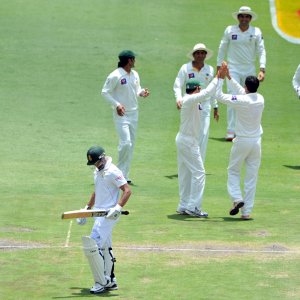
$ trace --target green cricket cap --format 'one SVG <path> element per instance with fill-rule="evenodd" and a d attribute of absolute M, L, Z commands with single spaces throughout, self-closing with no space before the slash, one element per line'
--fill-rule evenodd
<path fill-rule="evenodd" d="M 92 147 L 88 149 L 87 154 L 87 161 L 88 159 L 87 165 L 92 165 L 94 164 L 104 156 L 105 156 L 105 151 L 102 147 L 98 146 L 92 146 Z"/>
<path fill-rule="evenodd" d="M 200 81 L 193 78 L 192 78 L 188 80 L 186 84 L 186 89 L 192 90 L 199 86 L 202 87 L 204 87 L 203 83 L 200 82 Z"/>
<path fill-rule="evenodd" d="M 120 58 L 122 57 L 131 58 L 135 58 L 136 56 L 134 52 L 130 50 L 124 50 L 120 52 L 118 57 Z"/>

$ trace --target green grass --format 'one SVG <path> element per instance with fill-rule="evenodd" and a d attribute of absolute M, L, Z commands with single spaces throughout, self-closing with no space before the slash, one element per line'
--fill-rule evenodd
<path fill-rule="evenodd" d="M 63 211 L 78 209 L 85 205 L 93 188 L 91 171 L 86 165 L 85 151 L 93 144 L 101 144 L 116 162 L 118 140 L 114 128 L 111 109 L 99 94 L 106 77 L 117 65 L 117 53 L 126 48 L 138 53 L 136 67 L 143 85 L 151 90 L 151 97 L 140 101 L 140 117 L 137 141 L 131 173 L 135 184 L 127 208 L 132 214 L 123 218 L 114 231 L 114 251 L 117 258 L 116 268 L 120 290 L 103 296 L 125 299 L 300 299 L 299 260 L 299 196 L 300 162 L 299 102 L 292 89 L 291 80 L 299 61 L 299 45 L 290 44 L 277 35 L 271 25 L 268 1 L 251 1 L 247 3 L 260 17 L 255 23 L 264 33 L 267 52 L 267 68 L 266 79 L 260 89 L 266 101 L 263 123 L 263 157 L 259 177 L 253 221 L 243 222 L 228 216 L 230 204 L 226 189 L 227 167 L 231 144 L 222 141 L 226 126 L 226 107 L 220 106 L 221 119 L 217 125 L 212 119 L 206 164 L 207 178 L 203 206 L 210 216 L 207 220 L 181 217 L 175 213 L 178 201 L 177 169 L 175 139 L 179 122 L 172 86 L 180 66 L 188 61 L 186 55 L 196 43 L 203 42 L 216 53 L 225 26 L 235 23 L 230 14 L 241 6 L 240 1 L 191 1 L 85 0 L 2 0 L 0 14 L 1 41 L 0 138 L 0 182 L 1 210 L 0 245 L 25 246 L 25 249 L 2 249 L 0 253 L 0 293 L 2 299 L 53 299 L 92 298 L 88 290 L 94 282 L 81 248 L 81 236 L 89 234 L 93 221 L 89 220 L 88 225 L 81 227 L 59 219 Z M 71 231 L 68 247 L 64 247 L 70 227 Z M 216 54 L 208 63 L 216 65 Z"/>

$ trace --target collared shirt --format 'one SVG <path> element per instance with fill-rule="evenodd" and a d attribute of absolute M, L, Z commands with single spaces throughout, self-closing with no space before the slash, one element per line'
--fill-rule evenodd
<path fill-rule="evenodd" d="M 140 79 L 138 74 L 135 70 L 131 70 L 129 74 L 122 68 L 118 68 L 112 72 L 107 78 L 102 90 L 102 95 L 110 105 L 111 103 L 113 110 L 120 104 L 124 105 L 126 111 L 133 111 L 138 109 L 138 103 L 137 99 L 140 94 L 143 90 L 141 88 L 140 83 Z"/>
<path fill-rule="evenodd" d="M 217 79 L 215 78 L 208 86 L 206 89 L 202 89 L 199 93 L 191 94 L 185 94 L 182 100 L 182 106 L 180 112 L 180 126 L 179 133 L 185 136 L 191 137 L 198 141 L 199 137 L 200 117 L 199 103 L 203 102 L 208 97 L 214 94 L 216 89 Z"/>
<path fill-rule="evenodd" d="M 256 27 L 249 26 L 248 30 L 242 32 L 237 24 L 226 28 L 222 39 L 220 43 L 219 48 L 217 60 L 217 66 L 221 66 L 222 62 L 226 59 L 225 58 L 227 52 L 227 60 L 229 65 L 237 68 L 241 68 L 255 65 L 257 55 L 259 59 L 260 68 L 265 68 L 266 62 L 266 54 L 263 37 L 260 29 Z"/>
<path fill-rule="evenodd" d="M 235 127 L 236 136 L 241 137 L 246 137 L 253 138 L 260 137 L 263 132 L 261 124 L 262 115 L 264 108 L 264 97 L 258 93 L 250 93 L 246 94 L 244 88 L 237 82 L 233 79 L 227 81 L 228 86 L 233 93 L 234 94 L 223 94 L 222 89 L 223 84 L 224 80 L 219 78 L 216 91 L 218 101 L 227 105 L 235 109 L 236 113 L 236 129 Z"/>
<path fill-rule="evenodd" d="M 94 208 L 99 208 L 108 209 L 114 206 L 118 203 L 120 187 L 127 183 L 127 182 L 122 173 L 112 162 L 112 158 L 107 156 L 106 158 L 107 160 L 104 169 L 99 171 L 96 169 L 94 173 L 95 197 L 95 201 Z"/>
<path fill-rule="evenodd" d="M 189 63 L 182 65 L 175 80 L 173 88 L 175 95 L 176 100 L 181 99 L 185 93 L 187 80 L 194 78 L 198 80 L 205 85 L 203 87 L 207 87 L 214 77 L 214 71 L 213 67 L 207 64 L 203 64 L 205 65 L 199 71 L 195 68 L 193 67 L 192 62 L 189 62 Z M 206 100 L 210 100 L 213 107 L 218 107 L 217 101 L 216 101 L 214 97 L 213 97 L 208 96 Z"/>

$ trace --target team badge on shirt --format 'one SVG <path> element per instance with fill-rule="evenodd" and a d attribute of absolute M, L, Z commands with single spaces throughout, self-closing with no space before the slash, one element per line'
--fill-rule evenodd
<path fill-rule="evenodd" d="M 115 177 L 115 181 L 119 182 L 117 181 L 123 181 L 124 179 L 125 178 L 121 175 L 117 175 L 119 176 Z"/>
<path fill-rule="evenodd" d="M 191 74 L 188 74 L 189 79 L 190 78 L 194 78 L 195 77 L 194 73 L 189 73 Z"/>
<path fill-rule="evenodd" d="M 123 85 L 127 83 L 126 78 L 122 78 L 120 82 L 122 86 Z"/>
<path fill-rule="evenodd" d="M 237 98 L 234 94 L 231 99 L 232 100 L 234 101 L 238 99 Z"/>
<path fill-rule="evenodd" d="M 233 34 L 232 36 L 232 40 L 237 40 L 237 34 Z"/>

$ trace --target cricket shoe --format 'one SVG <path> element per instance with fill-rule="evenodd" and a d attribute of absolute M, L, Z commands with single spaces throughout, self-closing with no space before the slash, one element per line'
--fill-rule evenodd
<path fill-rule="evenodd" d="M 251 220 L 251 219 L 250 215 L 242 215 L 241 218 L 243 220 Z"/>
<path fill-rule="evenodd" d="M 201 211 L 197 208 L 194 209 L 196 210 L 191 211 L 193 210 L 191 210 L 186 209 L 185 211 L 187 215 L 188 213 L 188 215 L 197 217 L 201 218 L 205 217 L 204 218 L 208 217 L 208 213 L 206 212 Z"/>
<path fill-rule="evenodd" d="M 241 209 L 244 205 L 244 202 L 236 202 L 235 201 L 234 206 L 229 212 L 230 215 L 234 215 L 238 214 L 240 207 Z"/>
<path fill-rule="evenodd" d="M 118 290 L 118 287 L 117 282 L 115 278 L 113 278 L 112 281 L 110 281 L 106 286 L 105 284 L 105 289 L 109 291 L 116 290 Z"/>
<path fill-rule="evenodd" d="M 231 141 L 235 138 L 235 134 L 231 132 L 227 132 L 225 139 L 227 141 Z"/>
<path fill-rule="evenodd" d="M 186 209 L 179 208 L 175 211 L 180 215 L 187 215 L 186 210 Z"/>
<path fill-rule="evenodd" d="M 92 288 L 90 289 L 90 293 L 93 294 L 98 294 L 106 292 L 106 291 L 105 287 L 100 284 L 96 282 Z"/>

